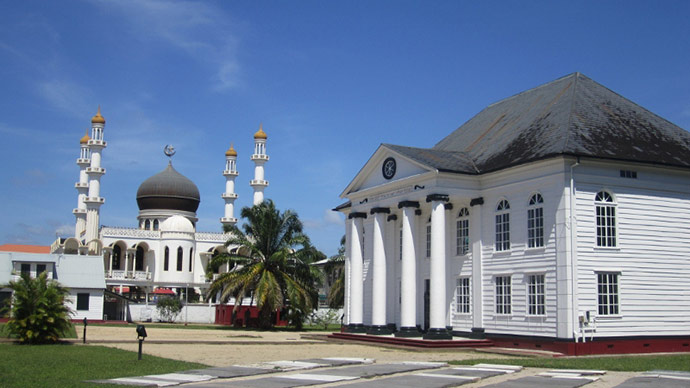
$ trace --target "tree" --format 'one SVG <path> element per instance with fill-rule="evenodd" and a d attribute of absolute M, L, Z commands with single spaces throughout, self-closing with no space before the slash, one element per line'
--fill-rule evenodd
<path fill-rule="evenodd" d="M 158 299 L 156 307 L 161 320 L 166 322 L 173 323 L 178 315 L 182 309 L 182 303 L 180 299 L 176 297 L 162 297 Z"/>
<path fill-rule="evenodd" d="M 327 277 L 335 280 L 331 285 L 327 299 L 328 306 L 331 308 L 342 308 L 344 304 L 344 275 L 345 253 L 345 247 L 346 239 L 344 235 L 341 239 L 339 248 L 337 254 L 330 257 L 324 268 Z"/>
<path fill-rule="evenodd" d="M 56 281 L 47 279 L 47 273 L 43 272 L 37 278 L 32 278 L 26 273 L 22 273 L 18 281 L 11 281 L 8 285 L 4 286 L 13 290 L 11 317 L 6 325 L 10 334 L 16 335 L 21 343 L 32 344 L 56 343 L 60 336 L 71 328 L 70 316 L 72 312 L 65 304 L 65 299 L 69 294 L 68 289 L 62 286 Z"/>
<path fill-rule="evenodd" d="M 314 286 L 317 277 L 309 264 L 324 255 L 311 245 L 309 239 L 303 232 L 303 226 L 296 213 L 290 210 L 281 213 L 270 199 L 260 204 L 242 209 L 241 215 L 246 221 L 241 230 L 236 226 L 226 226 L 225 231 L 233 236 L 225 243 L 226 247 L 240 246 L 229 253 L 213 257 L 206 273 L 210 275 L 224 263 L 231 263 L 234 267 L 232 271 L 220 274 L 210 287 L 205 300 L 220 292 L 220 301 L 225 302 L 232 297 L 239 302 L 246 296 L 251 295 L 259 311 L 259 327 L 268 328 L 273 326 L 272 314 L 277 310 L 287 306 L 290 323 L 300 328 L 303 320 L 312 311 L 318 300 L 318 294 Z M 236 303 L 235 312 L 241 304 Z"/>

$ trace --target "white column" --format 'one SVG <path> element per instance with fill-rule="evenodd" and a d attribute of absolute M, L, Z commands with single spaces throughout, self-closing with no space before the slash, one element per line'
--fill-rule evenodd
<path fill-rule="evenodd" d="M 416 224 L 415 211 L 419 206 L 419 202 L 407 201 L 398 203 L 398 207 L 402 209 L 402 252 L 401 275 L 401 308 L 400 331 L 395 334 L 399 337 L 415 337 L 421 335 L 416 326 L 416 286 L 417 282 L 416 275 L 416 255 L 415 238 Z"/>
<path fill-rule="evenodd" d="M 373 273 L 372 296 L 372 324 L 368 334 L 390 334 L 386 324 L 386 281 L 387 283 L 386 268 L 385 231 L 386 216 L 389 212 L 389 208 L 373 208 L 370 213 L 374 215 L 373 238 L 373 250 L 372 267 Z"/>
<path fill-rule="evenodd" d="M 448 196 L 440 194 L 434 194 L 427 196 L 427 202 L 431 202 L 432 207 L 431 222 L 431 246 L 430 269 L 430 329 L 424 337 L 426 339 L 448 339 L 452 338 L 446 328 L 446 318 L 447 314 L 446 297 L 446 233 L 445 204 L 448 200 Z"/>
<path fill-rule="evenodd" d="M 345 247 L 344 281 L 344 291 L 343 316 L 343 324 L 349 325 L 350 321 L 350 302 L 351 266 L 351 246 L 350 242 L 351 236 L 351 222 L 346 222 Z"/>
<path fill-rule="evenodd" d="M 348 329 L 349 332 L 364 332 L 363 317 L 363 259 L 361 242 L 363 227 L 363 220 L 366 216 L 366 213 L 351 213 L 348 218 L 351 223 L 350 232 L 351 232 L 349 240 L 350 244 L 350 265 L 351 269 L 350 290 L 350 321 Z"/>

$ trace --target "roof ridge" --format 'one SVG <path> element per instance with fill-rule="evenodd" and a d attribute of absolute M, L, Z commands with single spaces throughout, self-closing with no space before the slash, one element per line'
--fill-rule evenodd
<path fill-rule="evenodd" d="M 567 125 L 565 129 L 565 138 L 563 146 L 561 152 L 566 152 L 567 148 L 570 138 L 570 134 L 573 115 L 574 109 L 575 101 L 577 97 L 577 88 L 579 84 L 578 81 L 581 74 L 582 73 L 576 72 L 576 75 L 572 91 L 570 108 L 568 114 L 568 120 Z"/>
<path fill-rule="evenodd" d="M 578 72 L 574 72 L 569 74 L 568 74 L 552 81 L 546 83 L 518 93 L 503 99 L 497 101 L 488 105 L 485 109 L 489 108 L 495 105 L 503 102 L 508 101 L 517 97 L 546 87 L 570 77 L 585 76 Z"/>

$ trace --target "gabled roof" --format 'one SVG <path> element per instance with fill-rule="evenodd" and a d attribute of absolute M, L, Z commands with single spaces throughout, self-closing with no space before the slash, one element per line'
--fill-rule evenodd
<path fill-rule="evenodd" d="M 568 155 L 658 164 L 690 168 L 690 133 L 625 98 L 579 73 L 574 73 L 490 105 L 430 149 L 385 145 L 410 158 L 441 171 L 475 174 L 479 174 L 559 155 Z"/>

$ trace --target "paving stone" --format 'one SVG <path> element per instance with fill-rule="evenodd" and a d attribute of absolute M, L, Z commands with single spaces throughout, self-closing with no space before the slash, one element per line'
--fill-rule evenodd
<path fill-rule="evenodd" d="M 259 368 L 239 366 L 231 366 L 227 367 L 219 367 L 203 369 L 191 370 L 180 372 L 187 374 L 192 374 L 211 375 L 220 378 L 225 378 L 242 377 L 273 373 L 281 371 L 280 369 Z"/>
<path fill-rule="evenodd" d="M 453 367 L 455 368 L 441 370 L 437 371 L 429 372 L 431 374 L 447 374 L 461 376 L 485 378 L 501 375 L 508 373 L 514 373 L 511 371 L 499 370 L 495 369 L 472 367 Z"/>
<path fill-rule="evenodd" d="M 346 367 L 335 369 L 319 371 L 318 374 L 324 374 L 344 376 L 360 377 L 364 378 L 371 377 L 388 375 L 396 373 L 407 372 L 419 370 L 440 368 L 448 365 L 444 363 L 418 363 L 410 362 L 408 363 L 374 364 L 368 365 Z"/>
<path fill-rule="evenodd" d="M 683 378 L 679 378 L 676 376 L 666 375 L 666 377 L 648 376 L 635 377 L 627 380 L 615 387 L 616 388 L 647 388 L 651 387 L 658 388 L 686 388 L 690 387 L 690 380 Z"/>
<path fill-rule="evenodd" d="M 453 387 L 478 381 L 481 378 L 474 377 L 447 375 L 440 375 L 424 373 L 420 374 L 391 377 L 374 380 L 367 380 L 349 384 L 341 385 L 339 387 L 356 388 L 417 388 L 421 387 L 428 388 L 440 388 Z"/>
<path fill-rule="evenodd" d="M 596 379 L 590 378 L 577 378 L 573 377 L 569 378 L 543 377 L 537 376 L 530 376 L 506 381 L 499 383 L 485 386 L 485 388 L 564 388 L 577 388 L 593 382 Z"/>

